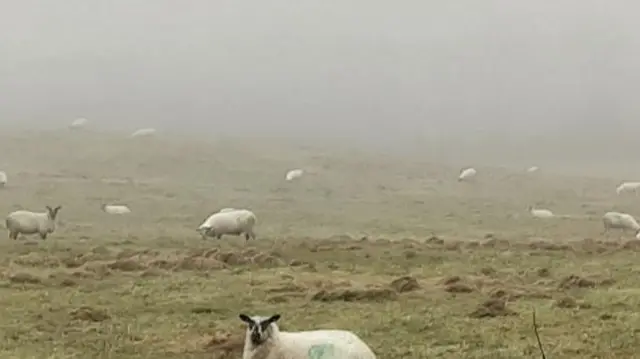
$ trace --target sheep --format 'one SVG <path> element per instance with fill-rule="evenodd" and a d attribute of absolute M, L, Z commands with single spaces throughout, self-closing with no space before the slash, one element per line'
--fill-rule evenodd
<path fill-rule="evenodd" d="M 87 122 L 88 122 L 86 118 L 79 118 L 75 120 L 69 125 L 70 130 L 71 129 L 79 129 L 85 126 Z"/>
<path fill-rule="evenodd" d="M 7 176 L 6 172 L 2 171 L 0 171 L 0 188 L 2 188 L 6 186 L 7 182 Z"/>
<path fill-rule="evenodd" d="M 287 181 L 291 181 L 302 176 L 304 174 L 304 170 L 300 169 L 295 169 L 288 171 L 285 176 L 285 180 Z"/>
<path fill-rule="evenodd" d="M 469 179 L 473 177 L 477 174 L 477 171 L 473 168 L 467 168 L 462 170 L 458 178 L 458 181 L 462 181 L 466 179 Z"/>
<path fill-rule="evenodd" d="M 526 171 L 527 173 L 531 173 L 536 172 L 539 170 L 539 167 L 535 166 L 531 166 L 533 167 L 529 167 Z"/>
<path fill-rule="evenodd" d="M 233 211 L 237 210 L 234 208 L 223 208 L 224 209 L 221 209 L 217 212 L 219 213 L 221 213 Z"/>
<path fill-rule="evenodd" d="M 252 211 L 244 209 L 236 209 L 228 208 L 212 214 L 199 226 L 197 230 L 201 235 L 203 240 L 207 237 L 215 237 L 219 239 L 225 234 L 238 236 L 244 233 L 246 240 L 253 239 L 257 239 L 253 229 L 257 221 L 255 214 Z"/>
<path fill-rule="evenodd" d="M 242 359 L 330 359 L 334 358 L 347 359 L 376 359 L 375 355 L 371 348 L 352 332 L 344 330 L 319 330 L 295 332 L 280 331 L 276 323 L 281 317 L 278 313 L 270 317 L 250 316 L 244 314 L 239 314 L 239 318 L 247 325 Z"/>
<path fill-rule="evenodd" d="M 47 235 L 53 233 L 56 228 L 55 222 L 57 214 L 62 207 L 58 206 L 52 209 L 50 206 L 46 206 L 46 212 L 33 212 L 25 210 L 21 210 L 15 211 L 9 214 L 6 219 L 6 227 L 9 231 L 9 238 L 15 240 L 16 240 L 19 234 L 26 234 L 26 235 L 38 233 L 43 241 L 46 239 Z"/>
<path fill-rule="evenodd" d="M 105 212 L 109 214 L 126 214 L 131 213 L 131 210 L 125 205 L 114 205 L 102 204 L 101 209 Z"/>
<path fill-rule="evenodd" d="M 625 213 L 615 212 L 606 212 L 602 218 L 604 227 L 603 235 L 607 233 L 611 229 L 621 229 L 624 233 L 628 230 L 632 230 L 635 232 L 636 238 L 640 239 L 640 226 L 633 216 Z"/>
<path fill-rule="evenodd" d="M 536 209 L 531 206 L 529 206 L 529 210 L 533 217 L 545 219 L 554 217 L 554 215 L 551 210 L 545 209 Z"/>
<path fill-rule="evenodd" d="M 623 192 L 629 192 L 633 191 L 634 192 L 636 196 L 638 196 L 640 188 L 640 182 L 624 182 L 616 188 L 616 192 L 618 196 L 619 195 Z"/>
<path fill-rule="evenodd" d="M 152 128 L 141 128 L 143 129 L 139 129 L 133 132 L 130 137 L 134 138 L 137 137 L 148 137 L 156 134 L 156 129 Z"/>

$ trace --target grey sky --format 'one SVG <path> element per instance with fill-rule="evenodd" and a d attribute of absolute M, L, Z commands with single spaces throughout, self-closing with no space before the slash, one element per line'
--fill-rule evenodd
<path fill-rule="evenodd" d="M 572 0 L 532 2 L 506 0 L 462 1 L 320 1 L 126 0 L 94 1 L 4 0 L 0 8 L 0 118 L 4 121 L 68 122 L 79 115 L 116 126 L 190 127 L 206 121 L 217 124 L 216 131 L 235 134 L 244 133 L 327 134 L 381 141 L 425 136 L 429 138 L 455 128 L 464 135 L 481 131 L 488 136 L 510 133 L 526 135 L 601 130 L 604 123 L 628 127 L 638 121 L 640 78 L 640 25 L 636 24 L 640 5 L 631 1 L 584 1 Z"/>

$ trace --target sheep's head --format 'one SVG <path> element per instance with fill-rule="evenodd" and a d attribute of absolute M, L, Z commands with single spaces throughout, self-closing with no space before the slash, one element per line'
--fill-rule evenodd
<path fill-rule="evenodd" d="M 61 209 L 61 206 L 58 206 L 52 209 L 50 206 L 46 206 L 47 211 L 48 213 L 48 217 L 53 220 L 55 220 L 59 210 Z"/>
<path fill-rule="evenodd" d="M 247 332 L 250 338 L 252 344 L 256 346 L 261 344 L 270 338 L 273 332 L 274 328 L 277 328 L 274 323 L 280 319 L 280 314 L 276 314 L 268 318 L 255 316 L 254 317 L 250 317 L 244 314 L 240 314 L 239 318 L 248 325 Z M 270 324 L 274 324 L 273 326 Z"/>

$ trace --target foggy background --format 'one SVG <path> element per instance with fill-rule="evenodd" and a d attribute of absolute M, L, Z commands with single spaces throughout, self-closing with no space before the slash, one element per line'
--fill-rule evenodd
<path fill-rule="evenodd" d="M 528 2 L 507 0 L 463 1 L 391 1 L 281 0 L 257 1 L 188 0 L 89 1 L 5 0 L 0 4 L 0 127 L 61 127 L 78 117 L 87 117 L 95 127 L 133 129 L 142 125 L 197 134 L 245 136 L 310 137 L 336 140 L 389 152 L 409 151 L 436 159 L 479 160 L 500 163 L 520 160 L 571 163 L 615 160 L 619 166 L 635 166 L 638 152 L 640 61 L 640 25 L 636 22 L 640 5 L 631 1 L 595 1 L 575 0 Z M 619 157 L 620 150 L 631 151 Z"/>

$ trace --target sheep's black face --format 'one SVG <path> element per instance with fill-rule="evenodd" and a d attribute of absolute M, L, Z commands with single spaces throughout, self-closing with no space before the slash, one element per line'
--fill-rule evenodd
<path fill-rule="evenodd" d="M 247 323 L 248 327 L 249 336 L 252 344 L 255 346 L 261 345 L 263 343 L 268 339 L 272 332 L 269 329 L 270 324 L 276 322 L 280 317 L 280 315 L 275 315 L 268 318 L 250 317 L 241 313 L 239 316 L 241 320 Z"/>

